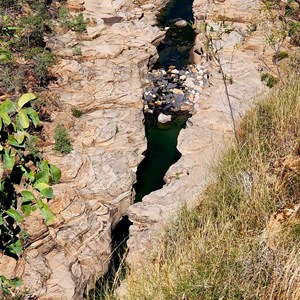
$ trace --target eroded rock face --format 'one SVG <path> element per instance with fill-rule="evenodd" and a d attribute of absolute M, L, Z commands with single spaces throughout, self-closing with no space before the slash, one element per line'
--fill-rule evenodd
<path fill-rule="evenodd" d="M 207 60 L 205 49 L 206 40 L 204 35 L 201 31 L 201 21 L 205 21 L 217 31 L 219 26 L 215 20 L 216 16 L 222 16 L 226 11 L 226 18 L 232 21 L 232 30 L 223 37 L 223 42 L 215 40 L 214 42 L 221 50 L 220 55 L 223 69 L 227 76 L 232 79 L 228 85 L 233 115 L 236 122 L 250 105 L 252 98 L 261 94 L 267 90 L 260 80 L 261 59 L 263 54 L 265 43 L 263 35 L 260 30 L 251 33 L 247 32 L 247 27 L 253 18 L 259 17 L 259 0 L 248 1 L 236 0 L 215 1 L 195 0 L 193 5 L 194 9 L 195 23 L 199 31 L 196 39 L 193 53 L 194 63 L 204 66 L 209 72 L 209 78 L 208 83 L 200 93 L 200 98 L 194 106 L 194 115 L 190 118 L 186 129 L 181 130 L 178 139 L 178 149 L 182 155 L 181 159 L 170 168 L 165 176 L 166 183 L 162 189 L 155 191 L 144 197 L 142 202 L 130 206 L 128 213 L 129 217 L 133 224 L 130 228 L 130 237 L 128 242 L 129 250 L 127 260 L 132 267 L 137 267 L 143 258 L 150 253 L 164 225 L 175 217 L 183 205 L 193 206 L 201 194 L 213 179 L 213 174 L 210 170 L 210 164 L 225 150 L 223 145 L 234 137 L 233 126 L 229 105 L 225 92 L 224 85 L 218 66 Z M 264 53 L 266 61 L 270 61 L 271 55 L 268 51 Z"/>
<path fill-rule="evenodd" d="M 158 57 L 155 46 L 164 36 L 164 32 L 150 25 L 143 19 L 139 20 L 144 11 L 130 1 L 98 1 L 94 0 L 78 1 L 68 1 L 68 5 L 82 10 L 85 17 L 94 18 L 96 26 L 88 27 L 87 33 L 78 37 L 73 31 L 51 39 L 47 43 L 60 58 L 60 63 L 52 69 L 58 80 L 50 86 L 51 91 L 56 94 L 59 108 L 50 116 L 53 122 L 44 124 L 46 141 L 43 146 L 44 157 L 62 169 L 62 181 L 53 187 L 56 196 L 49 204 L 56 216 L 55 224 L 46 227 L 38 213 L 27 219 L 24 225 L 30 236 L 27 247 L 18 265 L 14 260 L 7 257 L 0 257 L 0 267 L 4 264 L 9 267 L 10 273 L 5 274 L 9 277 L 20 276 L 30 293 L 41 299 L 83 299 L 84 288 L 106 272 L 111 252 L 111 230 L 126 212 L 132 201 L 131 191 L 137 166 L 143 158 L 146 145 L 144 133 L 142 108 L 143 104 L 142 97 L 148 66 Z M 63 156 L 53 152 L 55 126 L 59 123 L 65 126 L 71 138 L 73 149 L 70 154 Z M 71 113 L 72 106 L 84 112 L 80 118 L 73 117 Z M 80 56 L 75 50 L 80 47 Z"/>

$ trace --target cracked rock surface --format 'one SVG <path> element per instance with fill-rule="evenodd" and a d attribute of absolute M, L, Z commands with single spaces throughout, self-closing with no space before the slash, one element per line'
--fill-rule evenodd
<path fill-rule="evenodd" d="M 164 36 L 164 32 L 151 25 L 158 2 L 161 6 L 164 1 L 156 1 L 154 7 L 140 7 L 131 1 L 98 1 L 94 0 L 78 1 L 72 0 L 67 2 L 69 9 L 74 12 L 82 11 L 85 18 L 93 18 L 95 25 L 87 27 L 87 33 L 78 35 L 70 31 L 47 40 L 47 44 L 59 58 L 59 64 L 53 67 L 53 73 L 58 79 L 48 87 L 57 97 L 58 108 L 51 114 L 52 123 L 44 123 L 45 141 L 43 147 L 44 157 L 62 169 L 62 177 L 59 184 L 53 186 L 55 197 L 48 203 L 56 216 L 55 224 L 46 227 L 37 211 L 27 218 L 24 226 L 30 236 L 25 252 L 19 262 L 5 256 L 0 258 L 0 266 L 9 266 L 9 270 L 5 267 L 7 276 L 11 278 L 17 275 L 21 278 L 29 293 L 41 299 L 71 299 L 78 300 L 83 299 L 84 289 L 107 271 L 111 250 L 111 230 L 125 213 L 132 201 L 131 190 L 136 177 L 135 173 L 137 166 L 143 158 L 142 154 L 146 148 L 142 112 L 143 102 L 142 97 L 144 88 L 147 83 L 146 75 L 148 71 L 148 67 L 157 56 L 156 45 Z M 62 156 L 53 151 L 55 126 L 60 123 L 64 125 L 71 138 L 73 149 L 69 154 Z M 72 116 L 71 111 L 73 107 L 82 111 L 82 115 L 79 119 Z M 80 48 L 81 56 L 74 50 Z M 148 18 L 141 18 L 144 14 Z"/>

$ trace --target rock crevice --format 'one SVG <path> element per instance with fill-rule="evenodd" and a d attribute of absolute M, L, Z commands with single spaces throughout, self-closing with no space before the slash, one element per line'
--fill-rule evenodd
<path fill-rule="evenodd" d="M 251 99 L 265 92 L 266 88 L 261 81 L 259 72 L 262 64 L 261 57 L 270 58 L 271 54 L 265 50 L 265 43 L 264 36 L 260 28 L 253 32 L 247 32 L 250 23 L 261 14 L 258 0 L 245 1 L 237 0 L 213 1 L 195 0 L 193 6 L 195 20 L 194 24 L 197 34 L 192 55 L 195 64 L 208 70 L 209 76 L 207 84 L 200 90 L 199 100 L 194 105 L 194 113 L 187 124 L 187 128 L 182 130 L 179 135 L 177 147 L 182 156 L 178 162 L 171 166 L 165 176 L 165 184 L 162 189 L 155 191 L 144 197 L 143 201 L 130 206 L 128 213 L 129 217 L 133 224 L 130 228 L 130 236 L 128 241 L 129 251 L 127 260 L 132 268 L 137 267 L 150 252 L 162 231 L 164 225 L 176 217 L 180 209 L 185 205 L 191 207 L 196 204 L 199 197 L 214 179 L 210 166 L 224 150 L 224 143 L 230 141 L 234 136 L 231 113 L 222 77 L 218 65 L 209 58 L 209 54 L 206 50 L 206 36 L 202 29 L 203 21 L 216 32 L 220 27 L 219 16 L 223 16 L 225 11 L 226 20 L 230 20 L 231 29 L 223 37 L 223 42 L 217 39 L 213 40 L 221 50 L 219 54 L 223 69 L 230 80 L 228 87 L 233 115 L 236 122 L 251 104 Z"/>

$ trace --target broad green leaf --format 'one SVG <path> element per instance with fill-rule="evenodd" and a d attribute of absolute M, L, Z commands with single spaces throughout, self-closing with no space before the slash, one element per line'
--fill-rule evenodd
<path fill-rule="evenodd" d="M 28 132 L 24 131 L 21 131 L 24 133 L 25 137 L 27 137 L 29 140 L 31 137 L 31 136 Z"/>
<path fill-rule="evenodd" d="M 4 217 L 0 216 L 0 224 L 1 226 L 4 222 L 3 218 Z"/>
<path fill-rule="evenodd" d="M 23 202 L 35 200 L 35 197 L 32 192 L 25 190 L 21 192 L 22 200 Z"/>
<path fill-rule="evenodd" d="M 12 254 L 13 253 L 17 255 L 20 255 L 22 252 L 22 246 L 20 240 L 18 240 L 14 243 L 9 245 L 9 250 Z"/>
<path fill-rule="evenodd" d="M 25 167 L 21 165 L 20 168 L 22 170 L 23 174 L 24 177 L 29 179 L 32 183 L 35 179 L 35 174 L 33 170 L 30 170 L 29 172 L 24 168 Z"/>
<path fill-rule="evenodd" d="M 18 278 L 14 278 L 13 280 L 12 278 L 12 282 L 14 286 L 21 286 L 22 285 L 22 281 Z"/>
<path fill-rule="evenodd" d="M 25 136 L 24 132 L 20 131 L 16 131 L 18 132 L 14 133 L 14 136 L 16 140 L 17 140 L 19 144 L 22 144 L 24 140 Z"/>
<path fill-rule="evenodd" d="M 4 124 L 9 125 L 11 122 L 11 120 L 8 114 L 9 113 L 7 113 L 2 110 L 0 110 L 0 116 L 4 123 Z"/>
<path fill-rule="evenodd" d="M 5 148 L 4 152 L 3 159 L 4 166 L 6 170 L 12 170 L 15 164 L 15 157 L 10 150 L 11 149 Z"/>
<path fill-rule="evenodd" d="M 21 109 L 18 114 L 19 119 L 21 126 L 25 129 L 29 127 L 29 119 L 25 110 L 23 109 Z"/>
<path fill-rule="evenodd" d="M 52 164 L 50 164 L 50 172 L 51 178 L 53 183 L 57 183 L 58 181 L 61 177 L 61 170 L 56 166 Z"/>
<path fill-rule="evenodd" d="M 50 175 L 48 171 L 47 170 L 43 170 L 41 171 L 40 171 L 36 174 L 35 179 L 36 179 L 36 183 L 49 183 L 50 177 Z"/>
<path fill-rule="evenodd" d="M 47 204 L 42 202 L 40 199 L 38 202 L 38 205 L 40 209 L 42 215 L 45 220 L 45 223 L 48 225 L 54 222 L 55 217 L 53 213 Z"/>
<path fill-rule="evenodd" d="M 54 197 L 53 193 L 53 189 L 51 187 L 41 190 L 40 194 L 42 195 L 40 196 L 50 199 Z"/>
<path fill-rule="evenodd" d="M 7 210 L 6 213 L 17 221 L 17 222 L 22 223 L 23 221 L 23 217 L 21 216 L 19 212 L 18 212 L 13 208 L 11 208 Z"/>
<path fill-rule="evenodd" d="M 3 149 L 3 147 L 0 143 L 0 151 L 4 150 Z"/>
<path fill-rule="evenodd" d="M 33 170 L 30 170 L 30 172 L 26 174 L 26 177 L 29 178 L 29 179 L 32 183 L 35 179 L 35 174 Z"/>
<path fill-rule="evenodd" d="M 32 93 L 27 93 L 25 94 L 24 94 L 19 98 L 18 103 L 18 108 L 20 109 L 27 103 L 32 100 L 36 99 L 36 96 Z"/>
<path fill-rule="evenodd" d="M 25 203 L 27 204 L 23 204 L 22 203 L 21 208 L 24 212 L 26 216 L 29 216 L 31 213 L 33 205 L 32 207 L 31 203 Z"/>
<path fill-rule="evenodd" d="M 22 147 L 22 144 L 21 146 L 15 138 L 14 135 L 10 134 L 8 136 L 8 144 L 14 146 L 18 147 Z"/>
<path fill-rule="evenodd" d="M 15 112 L 15 106 L 13 102 L 9 100 L 7 100 L 3 102 L 0 105 L 0 110 L 6 112 L 6 113 L 10 113 Z"/>
<path fill-rule="evenodd" d="M 25 109 L 28 116 L 29 116 L 33 123 L 35 127 L 38 125 L 40 120 L 39 121 L 39 117 L 37 113 L 33 108 L 30 107 Z"/>
<path fill-rule="evenodd" d="M 49 170 L 49 164 L 47 160 L 45 160 L 39 163 L 37 163 L 38 167 L 40 168 L 40 170 L 49 172 L 50 168 Z"/>
<path fill-rule="evenodd" d="M 34 184 L 34 188 L 38 190 L 38 191 L 42 191 L 44 189 L 49 188 L 49 185 L 45 183 L 41 182 Z"/>

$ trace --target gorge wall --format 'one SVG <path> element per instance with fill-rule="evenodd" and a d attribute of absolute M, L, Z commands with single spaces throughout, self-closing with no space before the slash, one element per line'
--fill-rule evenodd
<path fill-rule="evenodd" d="M 20 277 L 29 293 L 41 299 L 83 299 L 84 290 L 88 283 L 92 284 L 107 271 L 111 252 L 111 230 L 125 213 L 132 202 L 132 186 L 135 181 L 137 165 L 141 162 L 146 146 L 143 122 L 142 101 L 143 88 L 147 83 L 148 66 L 157 58 L 156 47 L 165 33 L 152 26 L 157 9 L 163 5 L 165 1 L 154 1 L 150 4 L 140 5 L 131 1 L 102 1 L 90 0 L 85 1 L 71 0 L 66 3 L 71 11 L 82 11 L 85 17 L 90 19 L 91 23 L 87 28 L 87 33 L 79 35 L 71 31 L 66 33 L 58 31 L 56 36 L 48 39 L 47 44 L 59 59 L 59 64 L 53 67 L 53 73 L 58 79 L 48 87 L 57 97 L 57 107 L 51 115 L 52 123 L 44 123 L 45 141 L 42 146 L 44 156 L 63 170 L 60 183 L 54 186 L 55 198 L 48 203 L 56 216 L 55 223 L 47 227 L 37 212 L 26 219 L 25 228 L 30 236 L 26 250 L 18 262 L 7 256 L 0 257 L 0 265 L 6 278 Z M 55 126 L 59 123 L 63 124 L 69 132 L 73 148 L 70 154 L 61 156 L 53 151 Z M 80 118 L 74 118 L 71 113 L 72 106 L 84 112 Z M 80 47 L 82 55 L 74 55 L 74 47 Z"/>

